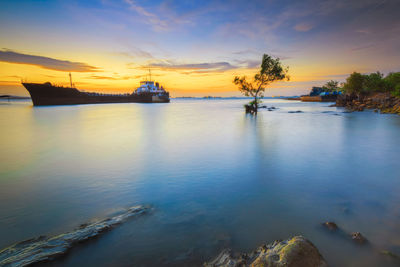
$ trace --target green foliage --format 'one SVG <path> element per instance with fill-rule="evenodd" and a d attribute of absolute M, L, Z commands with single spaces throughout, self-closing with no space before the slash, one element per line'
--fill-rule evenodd
<path fill-rule="evenodd" d="M 397 73 L 389 73 L 384 79 L 389 89 L 390 90 L 395 92 L 399 90 L 395 89 L 399 87 L 397 86 L 400 86 L 400 72 L 395 72 Z"/>
<path fill-rule="evenodd" d="M 257 105 L 258 106 L 263 102 L 259 99 L 255 100 L 253 100 L 249 102 L 249 103 L 244 105 L 244 106 L 248 106 L 248 105 L 252 106 L 256 106 Z"/>
<path fill-rule="evenodd" d="M 399 97 L 400 97 L 400 83 L 398 84 L 397 84 L 392 92 L 393 95 Z"/>
<path fill-rule="evenodd" d="M 323 88 L 325 92 L 333 92 L 338 90 L 339 88 L 339 83 L 338 81 L 330 80 L 332 81 L 328 81 L 322 88 Z"/>
<path fill-rule="evenodd" d="M 359 94 L 363 92 L 363 87 L 364 77 L 362 74 L 355 72 L 354 72 L 346 79 L 346 83 L 344 85 L 344 89 L 346 93 L 353 94 Z"/>
<path fill-rule="evenodd" d="M 375 72 L 377 73 L 372 73 L 368 75 L 364 75 L 363 87 L 363 91 L 366 93 L 381 92 L 385 92 L 387 89 L 387 85 L 384 79 L 383 78 L 383 74 L 379 73 L 381 72 Z"/>
<path fill-rule="evenodd" d="M 344 91 L 349 94 L 353 93 L 359 95 L 364 95 L 379 92 L 391 92 L 395 96 L 400 96 L 400 72 L 393 73 L 389 73 L 386 77 L 378 71 L 374 73 L 363 75 L 359 73 L 355 72 L 350 75 L 347 79 L 343 86 Z"/>
<path fill-rule="evenodd" d="M 246 96 L 254 97 L 254 101 L 249 105 L 254 105 L 256 110 L 260 102 L 259 98 L 263 98 L 265 90 L 268 85 L 276 81 L 285 80 L 289 80 L 288 71 L 288 67 L 284 67 L 281 62 L 279 58 L 274 58 L 264 53 L 261 64 L 260 70 L 254 77 L 252 82 L 247 81 L 247 76 L 240 77 L 236 76 L 234 79 L 233 83 L 238 86 L 240 91 Z"/>
<path fill-rule="evenodd" d="M 251 105 L 256 105 L 257 104 L 258 105 L 262 103 L 263 102 L 259 99 L 255 100 L 254 100 L 248 103 Z"/>

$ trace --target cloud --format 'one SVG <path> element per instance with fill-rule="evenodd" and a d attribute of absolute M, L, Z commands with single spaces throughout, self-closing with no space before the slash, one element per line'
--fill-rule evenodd
<path fill-rule="evenodd" d="M 297 31 L 301 32 L 305 32 L 309 31 L 314 27 L 311 24 L 307 23 L 300 23 L 296 25 L 295 25 L 294 29 Z"/>
<path fill-rule="evenodd" d="M 77 62 L 73 62 L 65 60 L 60 60 L 52 58 L 41 56 L 32 55 L 19 53 L 8 49 L 2 49 L 0 52 L 0 61 L 11 63 L 33 65 L 38 66 L 42 68 L 59 71 L 85 72 L 95 72 L 99 70 L 98 68 L 89 65 L 85 63 Z"/>
<path fill-rule="evenodd" d="M 238 55 L 249 55 L 247 54 L 255 55 L 259 55 L 260 53 L 255 50 L 251 49 L 246 49 L 244 50 L 236 51 L 231 54 Z"/>
<path fill-rule="evenodd" d="M 362 29 L 361 30 L 357 30 L 354 32 L 365 34 L 370 34 L 372 33 L 368 30 Z"/>
<path fill-rule="evenodd" d="M 141 6 L 137 5 L 133 0 L 125 0 L 125 4 L 126 2 L 128 4 L 130 9 L 134 11 L 140 15 L 146 18 L 148 22 L 160 28 L 166 28 L 167 26 L 167 22 L 160 19 L 157 15 L 150 12 Z"/>
<path fill-rule="evenodd" d="M 251 69 L 260 67 L 261 63 L 261 60 L 235 60 L 236 63 L 240 66 Z"/>
<path fill-rule="evenodd" d="M 368 44 L 364 45 L 365 44 L 358 46 L 357 46 L 351 49 L 351 51 L 356 51 L 365 50 L 376 46 L 376 44 Z"/>
<path fill-rule="evenodd" d="M 103 80 L 128 80 L 133 78 L 135 77 L 129 76 L 114 76 L 116 77 L 110 76 L 93 75 L 86 77 L 90 79 Z"/>
<path fill-rule="evenodd" d="M 12 78 L 21 79 L 22 77 L 18 75 L 10 75 L 5 77 L 10 78 Z"/>
<path fill-rule="evenodd" d="M 133 58 L 137 57 L 140 58 L 153 58 L 152 54 L 148 52 L 138 48 L 133 48 L 128 52 L 121 52 L 115 53 L 124 57 Z"/>
<path fill-rule="evenodd" d="M 161 70 L 164 71 L 174 71 L 183 74 L 199 74 L 222 73 L 230 70 L 241 69 L 255 69 L 260 67 L 261 61 L 260 59 L 234 59 L 232 63 L 224 61 L 218 62 L 189 63 L 183 64 L 178 63 L 173 60 L 160 60 L 155 62 L 151 62 L 146 65 L 136 66 L 132 63 L 129 63 L 126 65 L 132 69 L 148 69 L 148 68 Z"/>
<path fill-rule="evenodd" d="M 149 52 L 137 47 L 136 47 L 129 44 L 128 43 L 126 51 L 114 52 L 111 54 L 127 58 L 133 59 L 136 58 L 146 58 L 150 59 L 154 58 L 153 55 Z"/>
<path fill-rule="evenodd" d="M 350 74 L 351 73 L 348 73 L 344 74 L 337 74 L 325 75 L 321 75 L 315 76 L 316 80 L 316 81 L 321 80 L 327 80 L 332 79 L 337 80 L 337 79 L 341 80 L 345 80 Z"/>
<path fill-rule="evenodd" d="M 147 69 L 148 67 L 155 68 L 162 70 L 171 71 L 175 71 L 180 72 L 185 74 L 196 73 L 214 73 L 223 72 L 234 69 L 239 67 L 232 65 L 228 62 L 201 63 L 181 64 L 175 64 L 170 61 L 166 61 L 168 62 L 163 62 L 151 63 L 147 66 L 142 67 Z"/>
<path fill-rule="evenodd" d="M 129 9 L 135 12 L 144 19 L 144 22 L 153 26 L 154 31 L 164 31 L 169 30 L 173 27 L 180 24 L 185 24 L 190 23 L 190 20 L 188 19 L 173 13 L 165 4 L 161 6 L 163 8 L 157 13 L 153 13 L 149 11 L 142 6 L 138 5 L 134 0 L 123 0 L 129 7 Z"/>

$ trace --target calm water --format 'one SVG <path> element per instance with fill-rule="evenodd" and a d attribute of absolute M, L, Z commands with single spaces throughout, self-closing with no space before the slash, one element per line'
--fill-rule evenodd
<path fill-rule="evenodd" d="M 31 237 L 57 234 L 72 230 L 82 223 L 107 216 L 134 204 L 151 204 L 154 208 L 151 214 L 127 222 L 95 240 L 77 247 L 68 257 L 54 263 L 58 266 L 124 266 L 197 265 L 214 256 L 224 247 L 230 247 L 237 251 L 249 251 L 266 242 L 301 234 L 313 241 L 331 266 L 395 266 L 377 251 L 384 248 L 400 254 L 400 116 L 376 114 L 372 112 L 346 113 L 325 103 L 303 103 L 280 100 L 264 100 L 265 104 L 280 108 L 272 113 L 263 109 L 256 118 L 245 115 L 242 106 L 247 100 L 186 100 L 174 100 L 169 104 L 117 104 L 45 107 L 33 108 L 30 102 L 0 102 L 0 248 Z M 347 232 L 360 231 L 371 241 L 371 247 L 361 247 L 322 230 L 318 223 L 332 219 Z M 305 113 L 287 113 L 298 109 Z"/>

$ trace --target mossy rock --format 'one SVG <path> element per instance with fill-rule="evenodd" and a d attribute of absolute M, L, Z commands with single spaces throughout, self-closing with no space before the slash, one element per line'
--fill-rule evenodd
<path fill-rule="evenodd" d="M 390 257 L 397 260 L 400 260 L 400 256 L 390 251 L 386 250 L 382 250 L 381 253 L 382 254 Z"/>
<path fill-rule="evenodd" d="M 244 254 L 236 258 L 231 256 L 229 251 L 222 252 L 217 258 L 210 262 L 204 265 L 208 267 L 240 267 L 244 266 L 259 267 L 326 267 L 327 264 L 315 246 L 307 239 L 301 236 L 297 236 L 284 241 L 276 241 L 271 244 L 259 247 L 257 250 L 248 255 Z"/>

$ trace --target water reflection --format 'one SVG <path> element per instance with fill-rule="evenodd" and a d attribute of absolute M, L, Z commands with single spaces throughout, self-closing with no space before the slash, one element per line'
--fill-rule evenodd
<path fill-rule="evenodd" d="M 73 266 L 78 265 L 185 265 L 200 264 L 226 246 L 239 251 L 248 251 L 263 243 L 302 233 L 316 244 L 332 266 L 390 266 L 380 255 L 356 247 L 347 241 L 322 232 L 318 223 L 327 220 L 334 220 L 347 231 L 361 231 L 377 246 L 400 253 L 399 204 L 398 191 L 400 187 L 398 157 L 400 118 L 372 113 L 347 113 L 323 103 L 303 103 L 280 100 L 266 100 L 266 104 L 277 107 L 277 111 L 262 110 L 256 117 L 244 115 L 242 107 L 246 100 L 175 100 L 171 103 L 158 105 L 128 104 L 91 105 L 32 108 L 29 104 L 7 105 L 0 106 L 1 139 L 0 168 L 0 246 L 43 234 L 54 234 L 69 231 L 81 223 L 108 215 L 117 209 L 138 204 L 152 204 L 156 211 L 150 216 L 129 222 L 90 245 L 78 250 L 57 265 Z M 298 109 L 305 113 L 287 113 Z"/>

